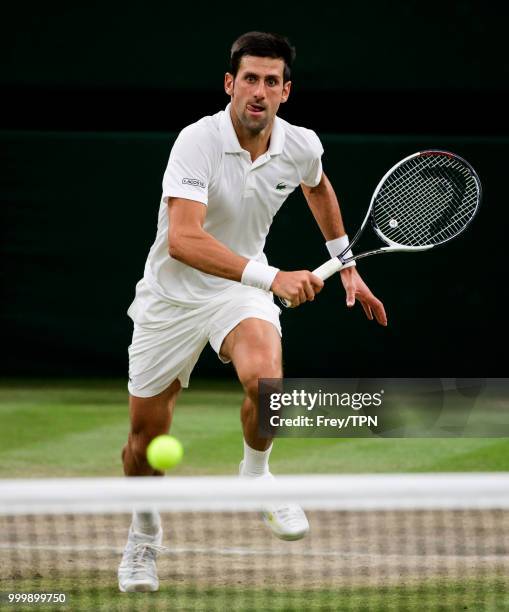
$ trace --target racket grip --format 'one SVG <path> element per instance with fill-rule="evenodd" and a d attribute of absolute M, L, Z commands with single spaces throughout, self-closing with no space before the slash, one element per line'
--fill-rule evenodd
<path fill-rule="evenodd" d="M 317 276 L 322 280 L 326 280 L 335 273 L 342 269 L 344 265 L 336 256 L 315 269 L 312 273 Z M 290 308 L 292 305 L 290 301 L 285 298 L 280 298 L 280 301 L 285 307 Z"/>
<path fill-rule="evenodd" d="M 314 270 L 313 274 L 325 281 L 327 279 L 335 273 L 342 269 L 344 265 L 336 256 L 323 264 Z"/>

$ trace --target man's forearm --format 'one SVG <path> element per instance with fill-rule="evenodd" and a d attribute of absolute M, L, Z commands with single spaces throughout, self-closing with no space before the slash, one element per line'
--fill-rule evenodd
<path fill-rule="evenodd" d="M 240 281 L 244 270 L 249 260 L 235 253 L 204 230 L 198 230 L 176 236 L 169 236 L 169 252 L 172 258 L 208 274 L 222 277 L 231 280 Z"/>
<path fill-rule="evenodd" d="M 310 209 L 319 226 L 322 233 L 327 241 L 340 237 L 346 233 L 343 223 L 338 200 L 331 184 L 324 172 L 321 181 L 316 187 L 310 188 L 303 187 L 303 191 Z"/>

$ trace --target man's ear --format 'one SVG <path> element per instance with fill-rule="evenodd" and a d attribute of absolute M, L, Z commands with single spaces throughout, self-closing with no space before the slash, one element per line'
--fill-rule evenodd
<path fill-rule="evenodd" d="M 230 73 L 227 72 L 225 75 L 224 82 L 224 87 L 225 91 L 229 96 L 233 96 L 234 86 L 234 76 Z"/>
<path fill-rule="evenodd" d="M 285 103 L 288 99 L 290 94 L 291 88 L 291 81 L 288 81 L 284 83 L 281 100 L 281 103 Z"/>

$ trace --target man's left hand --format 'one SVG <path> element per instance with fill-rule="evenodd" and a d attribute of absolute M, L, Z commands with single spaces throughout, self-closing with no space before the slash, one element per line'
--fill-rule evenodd
<path fill-rule="evenodd" d="M 359 300 L 363 308 L 368 319 L 372 321 L 374 317 L 380 325 L 387 326 L 387 318 L 383 304 L 379 299 L 374 296 L 357 271 L 356 267 L 351 267 L 340 271 L 341 278 L 346 294 L 346 303 L 349 308 L 353 307 L 356 299 Z"/>

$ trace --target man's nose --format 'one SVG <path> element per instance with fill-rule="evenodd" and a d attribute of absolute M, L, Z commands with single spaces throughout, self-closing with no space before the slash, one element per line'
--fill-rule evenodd
<path fill-rule="evenodd" d="M 263 81 L 259 81 L 255 89 L 254 95 L 258 98 L 264 98 L 265 96 L 265 84 Z"/>

